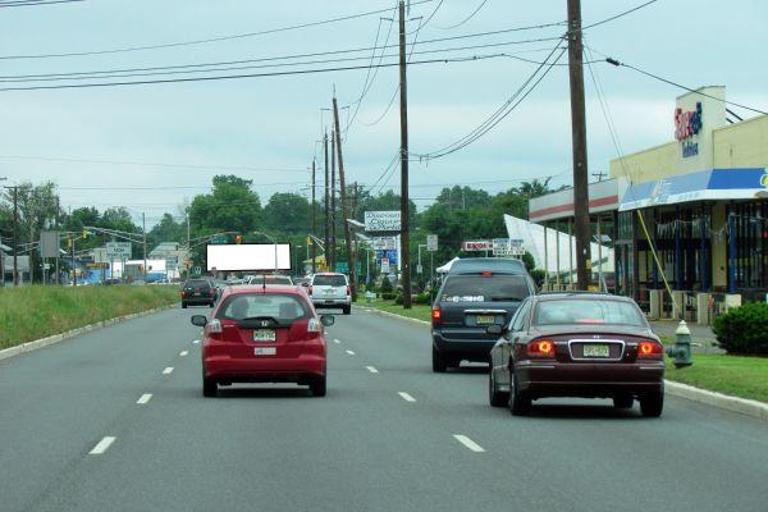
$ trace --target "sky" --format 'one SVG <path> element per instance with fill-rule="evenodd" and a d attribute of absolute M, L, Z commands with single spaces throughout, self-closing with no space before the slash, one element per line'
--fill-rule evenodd
<path fill-rule="evenodd" d="M 350 122 L 343 149 L 347 181 L 399 192 L 399 172 L 382 175 L 400 146 L 398 102 L 386 111 L 398 83 L 397 66 L 368 71 L 373 51 L 350 54 L 360 60 L 295 66 L 291 70 L 359 65 L 362 69 L 322 73 L 121 87 L 12 91 L 0 90 L 0 175 L 12 183 L 53 181 L 58 184 L 64 208 L 126 206 L 137 221 L 144 212 L 149 228 L 165 211 L 177 215 L 192 197 L 209 189 L 212 175 L 227 173 L 251 179 L 264 204 L 273 192 L 309 193 L 311 162 L 317 157 L 319 181 L 322 176 L 322 135 L 330 126 L 331 97 L 338 97 L 342 129 Z M 0 8 L 0 89 L 31 85 L 12 76 L 234 61 L 369 47 L 397 42 L 397 26 L 388 21 L 396 14 L 394 0 L 284 0 L 277 2 L 246 0 L 86 0 L 81 2 Z M 511 96 L 539 66 L 513 57 L 541 61 L 556 47 L 557 40 L 525 42 L 562 36 L 563 25 L 429 43 L 436 39 L 561 22 L 566 18 L 566 0 L 413 0 L 406 31 L 412 63 L 408 68 L 409 141 L 412 156 L 434 152 L 471 132 Z M 725 84 L 729 100 L 768 110 L 768 70 L 763 52 L 768 45 L 768 3 L 763 0 L 658 0 L 632 13 L 586 30 L 587 59 L 600 60 L 605 54 L 691 87 Z M 475 143 L 444 157 L 410 162 L 411 196 L 420 208 L 427 207 L 443 186 L 468 185 L 498 193 L 529 179 L 551 177 L 554 185 L 572 183 L 568 66 L 556 65 L 509 115 Z M 623 149 L 630 153 L 672 140 L 675 97 L 685 92 L 626 69 L 596 61 L 591 67 L 601 85 Z M 585 67 L 589 172 L 605 172 L 616 154 L 589 70 Z M 359 16 L 354 19 L 213 42 L 134 51 L 110 52 L 114 50 L 261 32 L 389 8 L 393 12 Z M 646 0 L 583 0 L 582 13 L 585 26 L 642 4 Z M 460 62 L 417 64 L 437 56 L 451 58 L 480 56 L 485 58 Z M 417 52 L 497 43 L 497 46 L 426 54 Z M 103 52 L 109 53 L 51 58 L 16 58 L 63 53 Z M 224 71 L 215 74 L 262 73 L 290 68 L 270 68 Z M 381 63 L 396 63 L 395 48 L 386 50 Z M 557 64 L 568 63 L 566 52 Z M 37 85 L 73 83 L 48 81 Z"/>

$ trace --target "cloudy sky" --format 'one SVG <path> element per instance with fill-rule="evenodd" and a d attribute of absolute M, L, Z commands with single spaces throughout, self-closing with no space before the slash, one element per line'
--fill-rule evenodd
<path fill-rule="evenodd" d="M 120 87 L 14 91 L 0 90 L 0 174 L 15 182 L 53 180 L 60 186 L 64 207 L 125 205 L 137 218 L 145 211 L 149 224 L 207 188 L 213 175 L 227 171 L 252 180 L 263 201 L 276 191 L 307 193 L 311 158 L 323 155 L 318 142 L 328 121 L 334 87 L 341 107 L 342 126 L 351 121 L 344 149 L 348 180 L 376 186 L 375 191 L 400 188 L 397 176 L 382 175 L 400 145 L 397 102 L 382 119 L 399 79 L 396 66 L 367 72 L 373 51 L 296 59 L 292 62 L 357 57 L 352 61 L 254 68 L 287 60 L 224 66 L 237 69 L 208 73 L 74 80 L 29 81 L 28 75 L 86 72 L 250 60 L 371 47 L 396 42 L 398 30 L 386 18 L 396 13 L 377 13 L 348 20 L 219 41 L 131 51 L 116 50 L 261 32 L 395 7 L 395 0 L 283 0 L 279 2 L 248 0 L 87 0 L 79 2 L 0 9 L 0 89 L 45 85 L 253 73 L 360 65 L 363 69 L 325 73 Z M 514 59 L 544 60 L 565 28 L 557 26 L 434 42 L 430 40 L 560 22 L 566 17 L 566 0 L 412 0 L 407 41 L 417 41 L 409 70 L 409 112 L 411 153 L 433 153 L 471 132 L 510 97 L 537 68 L 537 64 Z M 602 53 L 693 87 L 715 84 L 727 85 L 729 99 L 768 110 L 768 68 L 763 65 L 768 41 L 768 3 L 763 0 L 659 0 L 637 11 L 587 30 L 584 38 L 598 60 Z M 555 66 L 529 96 L 491 131 L 466 148 L 441 158 L 411 164 L 412 195 L 422 207 L 446 184 L 475 184 L 494 192 L 514 186 L 516 181 L 552 175 L 554 184 L 570 183 L 570 119 L 567 66 Z M 629 152 L 672 140 L 674 100 L 682 91 L 632 72 L 599 62 L 591 66 L 601 82 L 624 149 Z M 589 158 L 591 171 L 605 171 L 615 154 L 591 78 L 586 70 Z M 642 4 L 645 0 L 584 0 L 583 15 L 585 26 Z M 386 49 L 381 63 L 392 63 L 397 49 Z M 452 63 L 416 64 L 437 57 L 451 59 Z M 89 53 L 98 54 L 40 58 L 47 54 Z M 469 56 L 492 57 L 466 62 L 452 61 Z"/>

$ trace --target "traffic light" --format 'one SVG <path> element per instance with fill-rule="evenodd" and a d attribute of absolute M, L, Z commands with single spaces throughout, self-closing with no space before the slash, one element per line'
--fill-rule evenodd
<path fill-rule="evenodd" d="M 89 233 L 86 229 L 83 229 L 82 232 L 82 238 L 83 240 L 87 239 L 87 237 Z"/>
<path fill-rule="evenodd" d="M 242 235 L 238 234 L 235 237 L 235 243 L 237 244 L 241 244 L 242 240 Z"/>

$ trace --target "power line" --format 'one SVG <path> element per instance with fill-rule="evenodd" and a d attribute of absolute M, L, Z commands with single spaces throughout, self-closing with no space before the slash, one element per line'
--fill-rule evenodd
<path fill-rule="evenodd" d="M 617 14 L 582 27 L 582 31 L 591 28 L 610 22 L 614 20 L 622 17 L 639 10 L 652 4 L 657 2 L 659 0 L 651 0 L 642 4 Z"/>
<path fill-rule="evenodd" d="M 442 30 L 449 30 L 457 28 L 462 25 L 470 21 L 475 15 L 479 13 L 486 4 L 488 0 L 482 0 L 480 4 L 466 17 L 462 20 L 456 24 L 445 27 L 436 27 Z"/>
<path fill-rule="evenodd" d="M 195 40 L 181 41 L 151 45 L 143 45 L 112 49 L 75 52 L 0 56 L 0 60 L 25 59 L 42 59 L 100 55 L 131 52 L 205 44 L 252 37 L 296 30 L 357 19 L 390 11 L 391 7 L 370 11 L 310 22 L 265 30 Z M 431 2 L 435 0 L 419 0 L 412 5 L 418 5 Z M 47 0 L 51 1 L 68 1 L 66 0 Z"/>
<path fill-rule="evenodd" d="M 192 77 L 114 82 L 103 82 L 80 84 L 38 85 L 0 88 L 0 92 L 70 89 L 116 87 L 178 83 L 184 83 L 257 78 L 263 78 L 281 76 L 304 75 L 358 70 L 365 69 L 369 66 L 338 66 L 340 67 L 320 68 L 260 73 L 250 73 L 230 75 L 223 75 L 200 77 Z M 504 54 L 488 54 L 454 58 L 431 59 L 413 62 L 412 65 L 443 64 L 460 62 L 477 61 L 500 57 Z M 374 66 L 380 68 L 399 66 L 398 63 L 387 63 Z"/>
<path fill-rule="evenodd" d="M 19 0 L 17 1 L 0 3 L 0 8 L 17 7 L 35 6 L 39 6 L 80 2 L 85 0 Z"/>

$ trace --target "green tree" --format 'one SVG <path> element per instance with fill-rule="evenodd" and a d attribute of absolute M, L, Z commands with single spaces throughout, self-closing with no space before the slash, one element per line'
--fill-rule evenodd
<path fill-rule="evenodd" d="M 298 194 L 292 193 L 275 193 L 270 198 L 263 210 L 263 214 L 264 224 L 267 230 L 274 232 L 280 232 L 294 234 L 307 234 L 311 228 L 311 207 L 309 201 L 304 197 Z M 318 208 L 317 216 L 318 226 L 321 226 L 323 219 Z"/>
<path fill-rule="evenodd" d="M 162 242 L 171 242 L 186 243 L 186 222 L 177 222 L 170 213 L 165 213 L 157 224 L 149 231 L 147 235 L 150 245 L 153 247 Z"/>
<path fill-rule="evenodd" d="M 209 194 L 198 195 L 193 199 L 190 209 L 190 221 L 195 230 L 196 234 L 212 233 L 222 231 L 233 231 L 245 233 L 261 227 L 262 209 L 258 194 L 251 189 L 252 182 L 233 175 L 218 175 L 213 178 L 213 191 Z"/>

